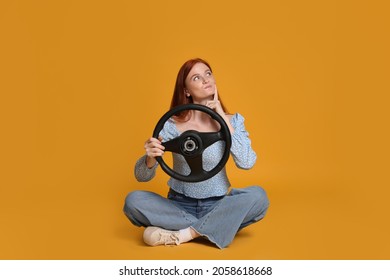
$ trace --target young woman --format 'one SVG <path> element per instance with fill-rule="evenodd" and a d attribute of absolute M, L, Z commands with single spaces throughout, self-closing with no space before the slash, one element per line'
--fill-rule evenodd
<path fill-rule="evenodd" d="M 262 219 L 268 209 L 269 203 L 265 190 L 258 186 L 252 186 L 244 188 L 233 188 L 229 191 L 230 183 L 227 177 L 225 167 L 218 174 L 204 181 L 193 183 L 180 181 L 174 178 L 169 179 L 168 184 L 170 188 L 166 198 L 150 191 L 134 191 L 128 194 L 125 202 L 124 211 L 129 220 L 136 226 L 142 226 L 146 228 L 143 236 L 145 243 L 152 246 L 163 245 L 178 245 L 199 237 L 206 238 L 220 248 L 225 248 L 231 243 L 234 237 L 239 230 Z M 230 115 L 226 113 L 226 109 L 219 98 L 215 80 L 210 65 L 204 60 L 198 58 L 186 61 L 179 71 L 171 104 L 171 109 L 179 105 L 192 103 L 204 105 L 212 109 L 224 119 L 230 130 L 232 141 L 230 152 L 237 167 L 244 169 L 252 168 L 256 160 L 256 154 L 251 147 L 251 143 L 244 125 L 244 118 L 239 114 Z M 214 132 L 219 130 L 219 124 L 208 115 L 200 111 L 194 110 L 182 112 L 165 123 L 158 139 L 152 137 L 147 140 L 144 146 L 146 154 L 139 159 L 135 166 L 135 176 L 138 181 L 143 182 L 150 181 L 154 176 L 158 164 L 155 157 L 164 155 L 164 148 L 161 143 L 177 137 L 183 132 L 189 130 L 196 130 L 202 132 Z M 203 152 L 203 163 L 205 171 L 207 166 L 211 169 L 218 163 L 222 155 L 224 147 L 224 142 L 220 141 L 213 144 Z M 183 157 L 173 153 L 173 169 L 182 175 L 190 170 Z"/>

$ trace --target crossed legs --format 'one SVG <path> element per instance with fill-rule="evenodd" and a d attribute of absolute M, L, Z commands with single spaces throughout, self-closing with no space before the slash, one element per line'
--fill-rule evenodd
<path fill-rule="evenodd" d="M 182 196 L 177 199 L 173 197 L 169 199 L 148 191 L 136 191 L 129 193 L 126 199 L 124 209 L 125 214 L 134 225 L 147 227 L 144 233 L 144 239 L 146 243 L 150 245 L 171 244 L 181 244 L 199 236 L 204 236 L 220 248 L 227 247 L 232 241 L 237 231 L 262 219 L 265 215 L 269 205 L 269 201 L 265 192 L 261 187 L 255 186 L 244 188 L 232 189 L 228 195 L 212 201 L 206 200 L 196 200 Z M 198 209 L 202 214 L 196 213 L 191 209 Z"/>

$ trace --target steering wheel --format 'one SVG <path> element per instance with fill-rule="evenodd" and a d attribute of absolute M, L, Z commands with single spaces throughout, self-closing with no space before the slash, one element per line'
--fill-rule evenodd
<path fill-rule="evenodd" d="M 178 180 L 188 182 L 198 182 L 206 180 L 217 174 L 225 165 L 229 157 L 231 144 L 231 136 L 229 128 L 223 118 L 217 113 L 211 109 L 205 106 L 196 104 L 186 104 L 177 106 L 164 114 L 158 122 L 154 130 L 153 135 L 154 138 L 158 138 L 160 132 L 163 128 L 166 121 L 175 114 L 188 110 L 197 110 L 206 113 L 220 124 L 220 130 L 216 132 L 200 132 L 193 130 L 188 130 L 184 132 L 179 136 L 161 144 L 165 147 L 165 151 L 168 151 L 182 155 L 186 161 L 191 170 L 190 175 L 183 175 L 178 173 L 172 169 L 166 164 L 161 156 L 156 157 L 156 159 L 165 173 Z M 205 149 L 214 143 L 221 140 L 225 142 L 225 147 L 222 158 L 216 166 L 209 171 L 204 170 L 202 161 L 203 157 L 203 153 Z"/>

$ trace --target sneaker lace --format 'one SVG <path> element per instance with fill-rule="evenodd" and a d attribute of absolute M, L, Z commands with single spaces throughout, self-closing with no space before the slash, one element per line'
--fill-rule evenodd
<path fill-rule="evenodd" d="M 164 245 L 178 245 L 180 244 L 179 237 L 179 233 L 175 232 L 169 232 L 164 231 L 160 232 L 160 239 L 163 243 L 164 241 Z"/>

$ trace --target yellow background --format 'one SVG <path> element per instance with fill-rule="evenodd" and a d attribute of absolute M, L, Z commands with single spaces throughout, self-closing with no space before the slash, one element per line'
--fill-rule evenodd
<path fill-rule="evenodd" d="M 0 90 L 1 94 L 0 259 L 386 259 L 390 259 L 389 224 L 390 204 L 389 155 L 389 33 L 388 6 L 385 1 L 67 1 L 0 1 Z M 237 170 L 229 159 L 228 170 L 233 187 L 259 184 L 267 190 L 272 206 L 263 221 L 239 233 L 228 249 L 219 250 L 205 242 L 199 241 L 177 247 L 146 248 L 141 240 L 142 230 L 131 225 L 122 213 L 123 201 L 128 191 L 145 188 L 165 195 L 167 176 L 161 170 L 150 184 L 137 183 L 133 176 L 133 164 L 144 153 L 143 143 L 151 134 L 158 119 L 168 109 L 176 75 L 183 62 L 192 57 L 202 57 L 212 64 L 220 94 L 231 113 L 238 112 L 245 116 L 247 128 L 259 157 L 256 167 L 249 171 Z"/>

